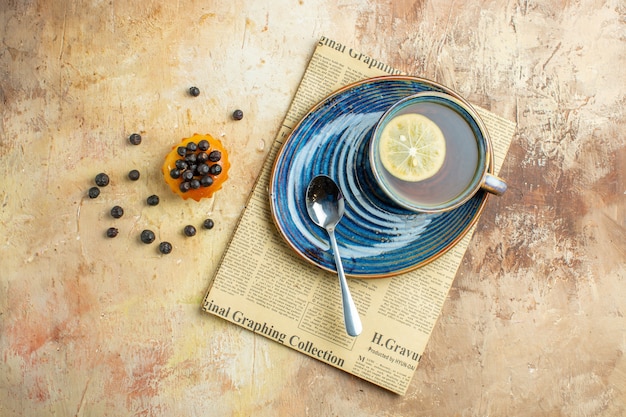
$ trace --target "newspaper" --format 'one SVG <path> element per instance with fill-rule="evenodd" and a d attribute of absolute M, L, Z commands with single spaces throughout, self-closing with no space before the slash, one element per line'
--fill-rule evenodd
<path fill-rule="evenodd" d="M 472 235 L 473 229 L 444 255 L 424 267 L 392 278 L 374 279 L 349 279 L 349 286 L 364 325 L 363 333 L 357 337 L 349 337 L 344 331 L 338 282 L 335 276 L 299 258 L 286 244 L 273 223 L 269 205 L 268 187 L 275 156 L 292 129 L 308 110 L 329 94 L 350 83 L 375 76 L 402 73 L 337 41 L 322 37 L 316 47 L 284 122 L 274 142 L 247 204 L 203 302 L 203 310 L 270 339 L 401 395 L 405 394 L 422 355 Z M 481 109 L 477 109 L 487 126 L 493 141 L 495 170 L 499 170 L 515 129 L 515 124 Z"/>

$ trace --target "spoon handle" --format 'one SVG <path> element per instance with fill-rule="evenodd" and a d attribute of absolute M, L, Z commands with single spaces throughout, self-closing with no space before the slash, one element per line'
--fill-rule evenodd
<path fill-rule="evenodd" d="M 350 336 L 358 336 L 362 330 L 362 324 L 357 309 L 351 296 L 345 275 L 335 236 L 334 229 L 330 228 L 328 232 L 339 278 L 343 308 L 344 320 L 346 331 Z"/>

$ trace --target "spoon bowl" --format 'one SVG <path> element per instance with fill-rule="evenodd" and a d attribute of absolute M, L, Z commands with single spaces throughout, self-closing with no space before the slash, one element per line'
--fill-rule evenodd
<path fill-rule="evenodd" d="M 345 203 L 343 195 L 338 185 L 329 177 L 325 175 L 318 175 L 312 179 L 307 188 L 306 195 L 306 205 L 308 214 L 313 222 L 327 231 L 334 257 L 339 279 L 346 332 L 351 336 L 358 336 L 362 330 L 362 326 L 359 315 L 349 290 L 335 236 L 335 229 L 344 214 L 345 207 Z"/>

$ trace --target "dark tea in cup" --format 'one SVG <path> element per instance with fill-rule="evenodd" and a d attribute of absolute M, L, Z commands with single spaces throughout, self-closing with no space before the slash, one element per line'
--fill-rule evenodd
<path fill-rule="evenodd" d="M 474 109 L 465 100 L 443 93 L 429 92 L 410 96 L 398 102 L 382 116 L 372 135 L 369 151 L 370 161 L 374 176 L 378 184 L 391 200 L 400 206 L 416 212 L 437 212 L 449 210 L 460 206 L 482 188 L 496 195 L 502 194 L 506 189 L 506 183 L 488 172 L 493 157 L 491 145 L 486 129 Z"/>

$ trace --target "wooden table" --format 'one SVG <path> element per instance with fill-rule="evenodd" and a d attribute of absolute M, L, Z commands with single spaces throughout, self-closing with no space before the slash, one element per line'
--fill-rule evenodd
<path fill-rule="evenodd" d="M 260 2 L 227 1 L 65 2 L 44 0 L 0 5 L 1 48 L 0 53 L 0 350 L 0 415 L 5 416 L 214 416 L 397 416 L 620 416 L 626 414 L 626 123 L 626 8 L 622 2 L 338 1 L 309 0 Z M 317 41 L 323 35 L 352 46 L 395 67 L 448 85 L 475 103 L 517 123 L 518 129 L 501 174 L 511 185 L 505 197 L 490 199 L 407 395 L 400 397 L 200 311 L 200 303 Z M 226 144 L 233 162 L 230 179 L 214 199 L 202 203 L 184 202 L 166 189 L 158 170 L 164 155 L 175 142 L 196 132 L 213 134 Z M 175 251 L 166 256 L 137 240 L 142 228 L 153 228 L 159 240 L 171 240 Z M 97 172 L 108 172 L 112 181 L 97 200 L 85 196 Z M 180 230 L 210 216 L 216 227 L 187 239 Z M 127 214 L 115 222 L 107 212 L 115 204 L 123 205 Z M 131 146 L 126 138 L 136 131 L 144 137 L 141 146 Z M 147 207 L 144 199 L 152 193 L 162 197 L 158 207 Z M 126 173 L 136 167 L 143 175 L 137 183 L 126 180 Z M 110 225 L 118 226 L 121 234 L 113 240 L 103 236 Z M 229 117 L 239 107 L 245 114 L 240 122 Z M 201 88 L 198 98 L 187 94 L 190 86 Z"/>

